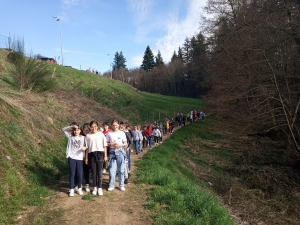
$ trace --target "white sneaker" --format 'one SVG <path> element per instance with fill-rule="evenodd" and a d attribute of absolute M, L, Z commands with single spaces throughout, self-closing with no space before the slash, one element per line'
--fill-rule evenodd
<path fill-rule="evenodd" d="M 94 187 L 92 194 L 95 195 L 97 194 L 97 187 Z"/>
<path fill-rule="evenodd" d="M 90 190 L 89 185 L 86 185 L 85 190 L 86 192 L 90 192 Z"/>
<path fill-rule="evenodd" d="M 82 188 L 78 188 L 78 189 L 77 191 L 78 195 L 83 195 Z"/>
<path fill-rule="evenodd" d="M 72 197 L 74 196 L 74 189 L 71 189 L 69 192 L 69 196 Z"/>
<path fill-rule="evenodd" d="M 122 191 L 125 191 L 125 188 L 124 187 L 120 187 L 121 192 Z"/>
<path fill-rule="evenodd" d="M 106 173 L 106 169 L 104 167 L 103 172 L 103 174 Z"/>
<path fill-rule="evenodd" d="M 98 188 L 98 195 L 103 195 L 103 193 L 102 188 Z"/>
<path fill-rule="evenodd" d="M 110 191 L 114 190 L 114 187 L 110 187 L 109 186 L 108 191 Z"/>
<path fill-rule="evenodd" d="M 76 185 L 74 189 L 75 189 L 76 193 L 78 190 L 78 186 Z"/>

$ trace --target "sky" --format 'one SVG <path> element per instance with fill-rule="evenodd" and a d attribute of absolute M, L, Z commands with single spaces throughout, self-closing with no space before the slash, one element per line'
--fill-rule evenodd
<path fill-rule="evenodd" d="M 127 61 L 126 64 L 128 69 L 140 67 L 146 47 L 150 47 L 155 56 L 159 50 L 165 63 L 169 62 L 174 51 L 178 52 L 178 47 L 182 46 L 186 37 L 190 37 L 199 32 L 199 24 L 204 13 L 202 7 L 206 5 L 206 0 L 88 0 L 0 0 L 0 47 L 7 47 L 7 37 L 17 40 L 24 40 L 26 54 L 30 55 L 40 54 L 46 57 L 54 58 L 61 64 L 63 55 L 63 65 L 83 70 L 92 69 L 103 73 L 110 70 L 116 52 L 122 52 Z M 52 17 L 59 17 L 59 21 Z"/>

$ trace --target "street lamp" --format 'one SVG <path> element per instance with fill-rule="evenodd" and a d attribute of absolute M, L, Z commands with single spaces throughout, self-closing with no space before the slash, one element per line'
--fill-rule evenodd
<path fill-rule="evenodd" d="M 111 58 L 110 54 L 108 54 L 106 55 L 110 57 L 110 67 L 112 67 L 111 63 Z M 112 78 L 112 68 L 111 69 L 111 80 Z"/>
<path fill-rule="evenodd" d="M 54 16 L 51 17 L 54 18 L 58 21 L 60 22 L 60 36 L 61 46 L 61 50 L 62 64 L 63 66 L 64 57 L 63 59 L 63 54 L 62 39 L 62 29 L 61 22 L 61 18 Z"/>

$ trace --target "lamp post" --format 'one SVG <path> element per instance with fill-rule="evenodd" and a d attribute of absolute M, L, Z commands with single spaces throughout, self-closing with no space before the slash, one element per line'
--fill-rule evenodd
<path fill-rule="evenodd" d="M 110 67 L 112 67 L 111 63 L 111 58 L 110 54 L 108 54 L 106 55 L 110 57 Z M 112 78 L 112 68 L 111 69 L 111 80 Z"/>
<path fill-rule="evenodd" d="M 63 54 L 62 39 L 62 31 L 61 18 L 55 16 L 51 16 L 54 18 L 58 21 L 60 22 L 60 35 L 61 47 L 61 51 L 62 63 L 61 63 L 63 66 L 64 57 L 63 59 Z"/>

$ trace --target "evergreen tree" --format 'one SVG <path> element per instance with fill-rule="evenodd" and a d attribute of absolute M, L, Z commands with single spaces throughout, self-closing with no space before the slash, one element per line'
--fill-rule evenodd
<path fill-rule="evenodd" d="M 158 49 L 158 53 L 156 57 L 155 55 L 155 66 L 165 65 L 164 64 L 163 59 L 159 50 Z"/>
<path fill-rule="evenodd" d="M 144 54 L 143 59 L 142 66 L 141 64 L 141 69 L 146 70 L 144 71 L 149 71 L 153 69 L 155 67 L 154 56 L 152 52 L 152 51 L 148 45 L 147 47 Z"/>
<path fill-rule="evenodd" d="M 171 62 L 175 61 L 178 57 L 175 51 L 174 52 L 171 58 Z"/>
<path fill-rule="evenodd" d="M 183 60 L 183 55 L 182 50 L 179 46 L 178 51 L 178 58 L 182 60 Z"/>
<path fill-rule="evenodd" d="M 126 59 L 123 55 L 122 50 L 120 53 L 118 52 L 115 53 L 115 56 L 113 62 L 113 68 L 114 72 L 116 70 L 121 70 L 122 68 L 126 68 Z"/>
<path fill-rule="evenodd" d="M 120 53 L 116 52 L 114 58 L 112 68 L 113 66 L 113 71 L 120 69 L 118 68 L 119 64 L 119 54 Z"/>
<path fill-rule="evenodd" d="M 182 50 L 183 61 L 186 65 L 187 64 L 191 62 L 191 42 L 189 38 L 187 37 L 184 42 Z"/>
<path fill-rule="evenodd" d="M 123 54 L 122 50 L 119 54 L 119 69 L 126 68 L 127 67 L 125 63 L 126 63 L 127 60 L 126 59 L 123 55 Z"/>

